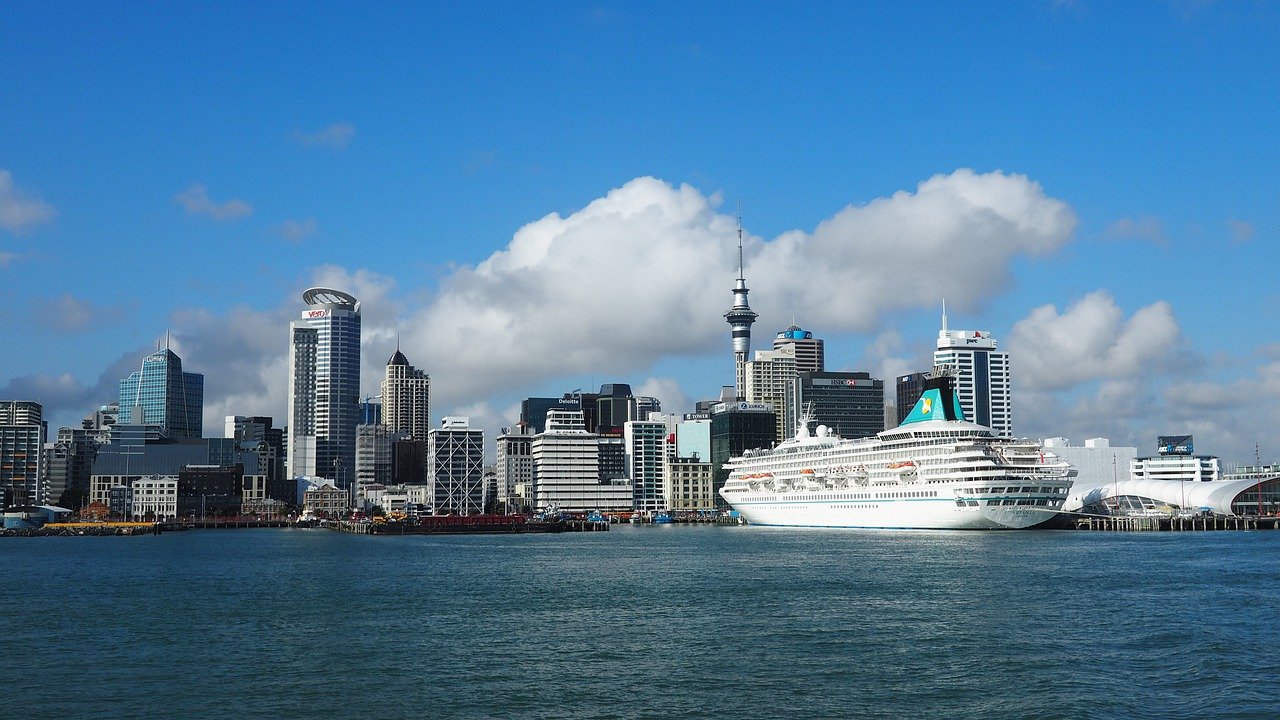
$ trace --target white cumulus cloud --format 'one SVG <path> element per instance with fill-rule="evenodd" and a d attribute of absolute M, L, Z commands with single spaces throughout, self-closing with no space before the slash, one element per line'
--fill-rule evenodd
<path fill-rule="evenodd" d="M 751 282 L 777 303 L 804 315 L 810 324 L 834 330 L 873 332 L 886 312 L 937 305 L 942 297 L 957 307 L 976 307 L 1007 286 L 1011 278 L 1010 262 L 1016 255 L 1046 255 L 1068 242 L 1077 221 L 1065 202 L 1047 197 L 1038 184 L 1021 175 L 996 172 L 981 174 L 963 168 L 948 175 L 937 175 L 919 184 L 914 193 L 902 191 L 860 206 L 850 206 L 819 224 L 812 234 L 793 231 L 757 248 L 751 268 Z"/>
<path fill-rule="evenodd" d="M 1108 378 L 1129 378 L 1160 367 L 1178 352 L 1181 339 L 1180 329 L 1168 303 L 1158 302 L 1140 309 L 1127 319 L 1110 294 L 1104 291 L 1096 291 L 1077 301 L 1060 314 L 1052 304 L 1035 308 L 1027 317 L 1014 325 L 1008 345 L 1011 355 L 1016 358 L 1016 381 L 1018 389 L 1041 390 L 1060 390 L 1086 382 Z"/>

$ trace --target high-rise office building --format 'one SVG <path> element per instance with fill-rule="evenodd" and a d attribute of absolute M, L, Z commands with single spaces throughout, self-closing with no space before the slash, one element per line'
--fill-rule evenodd
<path fill-rule="evenodd" d="M 775 440 L 779 442 L 789 437 L 794 429 L 787 426 L 792 397 L 793 382 L 796 376 L 795 346 L 785 345 L 778 349 L 757 351 L 753 360 L 746 363 L 746 403 L 767 405 L 773 410 L 776 422 Z"/>
<path fill-rule="evenodd" d="M 431 504 L 436 514 L 468 515 L 482 512 L 485 504 L 483 451 L 484 437 L 482 429 L 471 428 L 467 417 L 444 417 L 441 427 L 431 429 L 428 434 L 427 447 L 428 476 Z"/>
<path fill-rule="evenodd" d="M 718 493 L 726 482 L 729 471 L 723 467 L 730 457 L 739 456 L 749 449 L 767 448 L 775 445 L 776 420 L 774 411 L 770 405 L 735 402 L 720 404 L 714 407 L 711 416 L 711 461 L 713 468 L 713 482 L 712 493 L 717 507 L 728 507 Z"/>
<path fill-rule="evenodd" d="M 393 484 L 418 485 L 427 485 L 426 466 L 426 442 L 409 439 L 393 440 L 392 447 L 392 480 Z"/>
<path fill-rule="evenodd" d="M 534 506 L 537 510 L 586 511 L 592 510 L 613 511 L 630 510 L 632 506 L 631 483 L 624 478 L 600 480 L 598 436 L 585 430 L 582 410 L 549 410 L 546 416 L 546 429 L 534 436 L 531 446 L 533 466 L 533 484 Z"/>
<path fill-rule="evenodd" d="M 546 420 L 549 410 L 570 410 L 585 411 L 580 393 L 576 391 L 572 393 L 567 393 L 560 398 L 540 397 L 532 397 L 524 399 L 521 404 L 520 422 L 528 426 L 531 433 L 536 434 L 546 430 Z M 595 409 L 593 404 L 592 409 L 592 418 Z"/>
<path fill-rule="evenodd" d="M 997 342 L 988 331 L 949 331 L 945 309 L 934 358 L 935 365 L 949 366 L 956 373 L 955 388 L 965 419 L 989 427 L 1001 436 L 1012 437 L 1011 391 L 1009 354 L 997 351 Z"/>
<path fill-rule="evenodd" d="M 372 485 L 389 485 L 393 483 L 393 444 L 399 438 L 399 434 L 389 426 L 378 424 L 362 424 L 357 426 L 355 475 L 357 486 L 357 497 L 363 497 L 363 490 Z"/>
<path fill-rule="evenodd" d="M 289 473 L 292 477 L 311 476 L 333 479 L 339 489 L 350 489 L 355 468 L 356 427 L 360 421 L 360 351 L 361 323 L 360 304 L 353 296 L 341 291 L 316 287 L 303 292 L 303 301 L 309 307 L 290 326 L 291 333 L 288 442 Z"/>
<path fill-rule="evenodd" d="M 629 384 L 621 383 L 608 383 L 602 385 L 595 401 L 597 411 L 595 428 L 587 428 L 591 431 L 602 434 L 620 434 L 625 423 L 638 418 L 638 406 Z"/>
<path fill-rule="evenodd" d="M 430 381 L 427 373 L 410 365 L 404 354 L 398 348 L 387 363 L 385 377 L 381 383 L 382 403 L 382 422 L 401 435 L 416 440 L 426 441 L 428 432 L 432 429 L 429 415 Z"/>
<path fill-rule="evenodd" d="M 658 398 L 647 396 L 636 396 L 637 414 L 637 419 L 642 420 L 648 420 L 651 413 L 661 413 L 661 404 Z"/>
<path fill-rule="evenodd" d="M 793 401 L 789 407 L 789 431 L 793 433 L 798 424 L 797 413 L 808 413 L 812 420 L 810 431 L 822 424 L 844 438 L 868 437 L 885 430 L 884 383 L 865 372 L 800 372 L 793 382 Z"/>
<path fill-rule="evenodd" d="M 167 347 L 153 353 L 144 358 L 140 369 L 119 382 L 119 409 L 122 423 L 158 426 L 167 436 L 177 439 L 202 438 L 203 395 L 204 375 L 197 373 L 183 372 L 180 358 Z"/>
<path fill-rule="evenodd" d="M 711 414 L 699 414 L 695 413 L 685 415 L 682 421 L 677 424 L 675 430 L 675 442 L 676 446 L 673 453 L 675 457 L 694 458 L 704 462 L 710 462 L 711 456 Z"/>
<path fill-rule="evenodd" d="M 775 336 L 773 346 L 775 350 L 780 349 L 785 346 L 791 346 L 794 350 L 796 372 L 821 372 L 825 371 L 824 340 L 814 337 L 812 332 L 803 329 L 793 324 Z"/>
<path fill-rule="evenodd" d="M 236 439 L 240 450 L 251 451 L 258 455 L 260 472 L 266 475 L 266 498 L 280 502 L 292 504 L 296 501 L 296 485 L 286 473 L 284 466 L 285 457 L 284 430 L 273 426 L 274 418 L 265 416 L 224 416 L 224 437 Z"/>
<path fill-rule="evenodd" d="M 45 481 L 47 424 L 43 419 L 43 407 L 40 403 L 25 401 L 0 401 L 0 503 L 6 496 L 13 505 L 35 505 L 50 502 Z"/>
<path fill-rule="evenodd" d="M 734 304 L 724 315 L 726 321 L 731 327 L 732 346 L 735 360 L 736 398 L 741 399 L 745 397 L 747 381 L 745 371 L 750 355 L 751 326 L 759 315 L 749 307 L 748 296 L 749 291 L 745 284 L 743 259 L 741 218 L 739 214 L 738 223 L 738 275 L 733 290 Z"/>
<path fill-rule="evenodd" d="M 597 457 L 598 479 L 602 483 L 617 479 L 628 477 L 626 448 L 625 439 L 621 430 L 611 430 L 605 434 L 596 433 L 597 441 Z"/>
<path fill-rule="evenodd" d="M 47 455 L 48 501 L 56 505 L 75 510 L 81 509 L 87 502 L 89 484 L 93 462 L 99 445 L 107 443 L 110 435 L 97 431 L 79 428 L 61 427 L 58 431 L 56 439 L 46 447 Z"/>
<path fill-rule="evenodd" d="M 926 374 L 921 372 L 898 376 L 896 384 L 896 421 L 899 426 L 910 412 L 923 393 Z"/>

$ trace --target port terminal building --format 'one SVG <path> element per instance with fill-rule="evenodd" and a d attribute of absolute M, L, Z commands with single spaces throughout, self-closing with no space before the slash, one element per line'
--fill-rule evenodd
<path fill-rule="evenodd" d="M 1071 492 L 1064 504 L 1063 511 L 1089 514 L 1163 516 L 1198 514 L 1233 515 L 1274 515 L 1280 512 L 1280 465 L 1247 467 L 1233 473 L 1220 474 L 1218 457 L 1193 454 L 1190 436 L 1185 436 L 1185 442 L 1179 445 L 1161 442 L 1158 455 L 1140 458 L 1136 448 L 1111 446 L 1106 438 L 1087 439 L 1083 446 L 1074 446 L 1065 438 L 1049 438 L 1044 441 L 1045 451 L 1071 463 L 1076 473 Z"/>

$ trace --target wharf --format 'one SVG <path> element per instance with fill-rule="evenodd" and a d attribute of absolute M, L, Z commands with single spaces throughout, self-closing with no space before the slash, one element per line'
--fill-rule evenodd
<path fill-rule="evenodd" d="M 0 537 L 61 537 L 86 536 L 135 536 L 160 534 L 164 528 L 160 524 L 148 522 L 70 522 L 66 523 L 47 523 L 37 528 L 12 528 L 0 530 Z"/>
<path fill-rule="evenodd" d="M 609 523 L 575 519 L 529 520 L 521 516 L 478 515 L 474 516 L 428 516 L 402 521 L 357 521 L 323 520 L 321 526 L 329 529 L 359 534 L 398 535 L 453 534 L 519 534 L 608 531 Z"/>
<path fill-rule="evenodd" d="M 205 520 L 187 520 L 162 524 L 165 530 L 216 529 L 272 528 L 282 528 L 293 527 L 295 523 L 285 519 L 257 520 L 212 519 Z"/>
<path fill-rule="evenodd" d="M 1268 516 L 1224 516 L 1166 517 L 1130 517 L 1086 516 L 1075 518 L 1069 527 L 1078 530 L 1107 531 L 1200 531 L 1280 529 L 1280 517 Z"/>

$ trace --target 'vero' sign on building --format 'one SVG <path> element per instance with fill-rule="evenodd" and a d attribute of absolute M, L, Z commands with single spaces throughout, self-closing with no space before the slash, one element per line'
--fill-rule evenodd
<path fill-rule="evenodd" d="M 316 310 L 304 311 L 301 317 L 304 319 L 313 319 L 327 317 L 331 311 L 327 309 L 322 310 Z"/>

